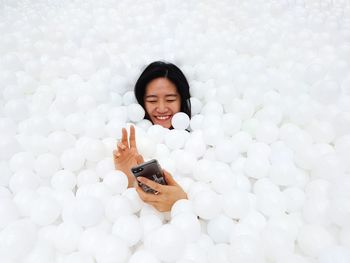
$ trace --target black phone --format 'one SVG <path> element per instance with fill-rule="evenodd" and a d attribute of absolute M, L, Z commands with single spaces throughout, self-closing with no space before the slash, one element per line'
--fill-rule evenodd
<path fill-rule="evenodd" d="M 140 176 L 144 177 L 153 181 L 160 184 L 166 185 L 166 182 L 161 168 L 157 160 L 153 159 L 152 160 L 131 168 L 131 171 L 136 178 Z M 145 192 L 154 194 L 158 194 L 158 192 L 144 184 L 140 182 L 138 182 L 139 185 Z"/>

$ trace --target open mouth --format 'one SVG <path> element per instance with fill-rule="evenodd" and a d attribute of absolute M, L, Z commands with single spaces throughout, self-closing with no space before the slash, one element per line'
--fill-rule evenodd
<path fill-rule="evenodd" d="M 162 121 L 169 120 L 171 117 L 171 115 L 163 115 L 161 116 L 155 116 L 156 119 Z"/>

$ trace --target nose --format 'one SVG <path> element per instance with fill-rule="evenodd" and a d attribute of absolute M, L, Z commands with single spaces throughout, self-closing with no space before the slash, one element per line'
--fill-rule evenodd
<path fill-rule="evenodd" d="M 157 106 L 157 110 L 159 113 L 163 113 L 166 112 L 167 107 L 165 102 L 161 100 L 159 101 L 158 102 Z"/>

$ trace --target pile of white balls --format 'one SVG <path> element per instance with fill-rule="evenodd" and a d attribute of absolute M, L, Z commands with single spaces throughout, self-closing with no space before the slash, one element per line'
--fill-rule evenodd
<path fill-rule="evenodd" d="M 187 263 L 246 262 L 263 263 L 349 263 L 350 258 L 350 2 L 345 0 L 215 1 L 110 0 L 44 1 L 21 0 L 0 2 L 0 263 L 153 263 L 166 262 Z M 146 159 L 157 158 L 162 167 L 168 170 L 188 194 L 189 199 L 176 202 L 170 213 L 160 213 L 140 200 L 134 188 L 127 188 L 127 177 L 114 169 L 112 154 L 124 126 L 136 124 L 138 149 Z M 188 78 L 191 87 L 192 119 L 179 112 L 173 119 L 174 130 L 168 130 L 144 120 L 144 110 L 136 102 L 132 87 L 145 65 L 156 60 L 168 60 L 179 66 Z"/>

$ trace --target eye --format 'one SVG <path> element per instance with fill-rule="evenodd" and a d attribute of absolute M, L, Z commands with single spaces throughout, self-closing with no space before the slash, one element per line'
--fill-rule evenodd
<path fill-rule="evenodd" d="M 154 100 L 148 100 L 145 102 L 150 103 L 156 103 L 158 101 Z"/>
<path fill-rule="evenodd" d="M 170 103 L 175 102 L 177 100 L 175 99 L 168 99 L 167 102 Z"/>

